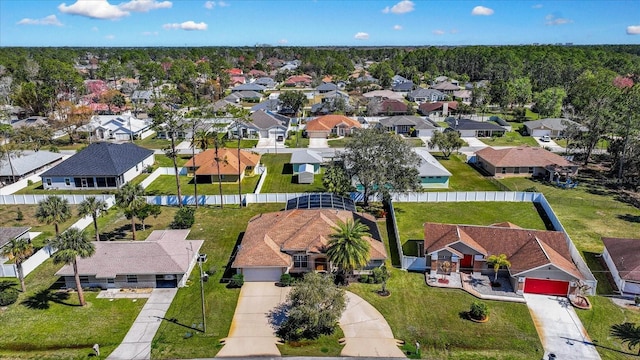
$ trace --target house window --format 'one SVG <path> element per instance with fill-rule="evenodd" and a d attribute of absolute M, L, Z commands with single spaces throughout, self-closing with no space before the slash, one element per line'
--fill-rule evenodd
<path fill-rule="evenodd" d="M 504 168 L 501 168 L 501 172 L 502 174 L 506 174 L 506 168 L 502 167 Z"/>
<path fill-rule="evenodd" d="M 46 178 L 46 183 L 49 187 L 50 186 L 52 185 L 52 181 L 51 178 Z"/>
<path fill-rule="evenodd" d="M 65 184 L 66 186 L 70 186 L 71 182 L 70 183 L 70 178 L 65 178 Z"/>
<path fill-rule="evenodd" d="M 137 275 L 127 275 L 127 283 L 137 283 L 138 281 Z"/>
<path fill-rule="evenodd" d="M 87 276 L 79 276 L 79 279 L 82 284 L 84 282 L 85 283 L 89 282 L 89 277 Z"/>
<path fill-rule="evenodd" d="M 307 268 L 308 266 L 308 256 L 306 255 L 295 255 L 293 256 L 294 264 L 294 268 Z"/>
<path fill-rule="evenodd" d="M 528 173 L 531 174 L 535 173 L 534 172 L 534 167 L 529 167 L 528 169 Z"/>
<path fill-rule="evenodd" d="M 515 167 L 514 170 L 514 174 L 519 174 L 520 172 L 520 167 Z"/>
<path fill-rule="evenodd" d="M 139 166 L 140 165 L 136 164 L 136 171 L 139 171 Z"/>

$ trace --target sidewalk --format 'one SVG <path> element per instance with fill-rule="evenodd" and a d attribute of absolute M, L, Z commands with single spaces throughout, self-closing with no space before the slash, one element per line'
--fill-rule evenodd
<path fill-rule="evenodd" d="M 107 358 L 113 360 L 130 360 L 137 359 L 141 360 L 150 359 L 151 349 L 151 343 L 167 311 L 177 292 L 177 288 L 169 289 L 154 289 L 146 303 L 128 332 L 122 342 Z"/>

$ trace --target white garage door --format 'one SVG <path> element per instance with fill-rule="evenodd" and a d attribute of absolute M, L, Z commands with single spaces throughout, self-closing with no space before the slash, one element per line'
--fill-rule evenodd
<path fill-rule="evenodd" d="M 625 292 L 633 294 L 639 294 L 640 296 L 640 284 L 626 281 L 625 283 L 624 290 Z"/>
<path fill-rule="evenodd" d="M 130 135 L 125 133 L 123 134 L 117 133 L 119 134 L 115 134 L 115 136 L 116 140 L 123 141 L 131 140 L 130 139 Z"/>
<path fill-rule="evenodd" d="M 543 136 L 546 135 L 550 135 L 550 130 L 546 130 L 538 129 L 537 130 L 533 130 L 533 132 L 532 136 L 537 137 Z"/>
<path fill-rule="evenodd" d="M 275 282 L 279 281 L 282 274 L 282 269 L 278 267 L 275 268 L 271 267 L 266 268 L 243 268 L 244 281 L 251 282 Z"/>

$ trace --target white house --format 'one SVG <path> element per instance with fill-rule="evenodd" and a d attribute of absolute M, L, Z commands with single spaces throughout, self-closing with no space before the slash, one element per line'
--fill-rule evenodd
<path fill-rule="evenodd" d="M 604 245 L 604 250 L 602 257 L 605 261 L 608 267 L 619 292 L 624 295 L 640 295 L 640 239 L 610 238 L 602 238 Z"/>

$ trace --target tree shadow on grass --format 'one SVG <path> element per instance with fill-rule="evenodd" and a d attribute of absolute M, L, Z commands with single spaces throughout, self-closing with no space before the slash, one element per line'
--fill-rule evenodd
<path fill-rule="evenodd" d="M 595 340 L 595 339 L 591 342 L 586 341 L 579 339 L 575 339 L 566 337 L 562 337 L 560 338 L 566 339 L 567 343 L 573 344 L 574 343 L 582 343 L 586 345 L 591 345 L 595 347 L 598 347 L 612 351 L 622 354 L 636 357 L 639 356 L 635 353 L 628 352 L 617 349 L 610 347 L 598 344 L 598 340 Z"/>
<path fill-rule="evenodd" d="M 635 223 L 640 223 L 640 215 L 625 214 L 623 215 L 617 215 L 618 218 L 625 221 Z"/>
<path fill-rule="evenodd" d="M 109 241 L 122 240 L 127 239 L 131 237 L 131 223 L 124 225 L 107 232 L 101 232 L 100 239 L 104 241 Z M 137 222 L 135 226 L 136 226 L 136 232 L 143 231 L 142 223 Z M 145 223 L 144 231 L 151 229 L 154 226 Z"/>
<path fill-rule="evenodd" d="M 69 299 L 70 295 L 67 291 L 53 291 L 50 289 L 46 289 L 38 292 L 30 296 L 20 303 L 30 309 L 46 310 L 50 308 L 52 302 L 64 305 L 71 306 L 81 306 L 76 304 L 71 304 L 64 301 Z"/>
<path fill-rule="evenodd" d="M 232 267 L 232 264 L 238 251 L 244 235 L 244 232 L 241 232 L 238 236 L 233 248 L 232 253 L 229 258 L 229 260 L 225 267 L 224 272 L 221 278 L 220 283 L 228 283 L 229 281 L 236 272 Z"/>
<path fill-rule="evenodd" d="M 293 165 L 289 163 L 285 163 L 283 166 L 282 174 L 285 175 L 292 175 L 293 173 Z"/>
<path fill-rule="evenodd" d="M 11 288 L 18 290 L 18 285 L 16 282 L 9 280 L 2 280 L 4 281 L 0 281 L 0 292 Z"/>

